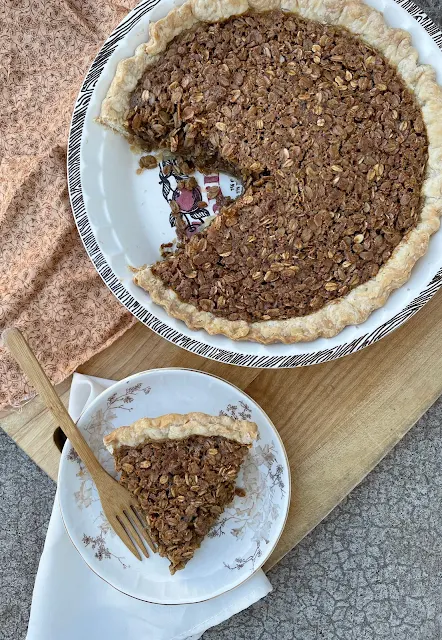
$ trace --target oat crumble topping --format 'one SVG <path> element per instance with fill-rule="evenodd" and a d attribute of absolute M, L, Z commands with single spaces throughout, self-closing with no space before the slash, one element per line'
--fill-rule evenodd
<path fill-rule="evenodd" d="M 206 231 L 182 242 L 175 252 L 154 266 L 152 271 L 184 301 L 230 320 L 260 321 L 308 315 L 376 275 L 403 237 L 415 226 L 421 211 L 421 192 L 428 156 L 427 135 L 418 103 L 392 66 L 379 53 L 343 28 L 325 25 L 276 11 L 235 17 L 217 24 L 202 24 L 178 36 L 142 78 L 132 96 L 128 127 L 143 142 L 147 150 L 169 149 L 200 168 L 226 170 L 243 179 L 246 192 L 232 204 L 228 203 Z"/>
<path fill-rule="evenodd" d="M 220 436 L 207 437 L 201 436 L 192 436 L 182 440 L 169 440 L 161 442 L 152 442 L 136 447 L 121 446 L 115 453 L 115 463 L 117 471 L 121 471 L 121 483 L 137 496 L 146 516 L 152 538 L 157 545 L 159 554 L 170 559 L 170 570 L 172 574 L 184 567 L 225 508 L 234 498 L 236 480 L 240 466 L 249 448 Z M 241 489 L 239 495 L 244 495 Z"/>

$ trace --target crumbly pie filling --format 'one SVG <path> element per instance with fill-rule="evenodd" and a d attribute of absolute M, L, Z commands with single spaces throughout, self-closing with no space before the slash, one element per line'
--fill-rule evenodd
<path fill-rule="evenodd" d="M 431 235 L 439 228 L 442 211 L 442 93 L 432 66 L 420 63 L 409 32 L 388 26 L 382 14 L 360 0 L 186 0 L 162 18 L 149 24 L 149 40 L 136 48 L 135 55 L 120 62 L 101 108 L 99 122 L 148 150 L 176 153 L 183 163 L 203 169 L 229 171 L 244 181 L 245 193 L 233 203 L 216 201 L 222 211 L 209 228 L 188 240 L 176 210 L 179 248 L 162 252 L 165 262 L 134 269 L 134 282 L 148 292 L 152 301 L 193 330 L 264 343 L 309 341 L 335 336 L 347 326 L 361 324 L 410 278 L 414 265 L 427 251 Z"/>
<path fill-rule="evenodd" d="M 200 23 L 178 35 L 154 63 L 146 68 L 130 98 L 127 127 L 148 150 L 169 149 L 203 169 L 226 169 L 243 179 L 245 194 L 222 210 L 208 229 L 182 242 L 174 253 L 152 267 L 152 273 L 183 302 L 227 320 L 253 322 L 288 319 L 311 314 L 376 276 L 398 245 L 416 225 L 422 210 L 422 190 L 428 159 L 428 137 L 419 104 L 398 73 L 381 53 L 342 27 L 324 24 L 280 11 L 239 15 L 214 24 Z"/>
<path fill-rule="evenodd" d="M 169 559 L 172 574 L 185 566 L 226 507 L 233 499 L 235 494 L 244 496 L 244 492 L 235 488 L 237 477 L 248 450 L 257 436 L 257 426 L 254 422 L 234 419 L 228 416 L 213 416 L 197 412 L 185 414 L 169 414 L 154 418 L 142 418 L 131 425 L 116 429 L 104 437 L 104 444 L 114 457 L 116 470 L 121 473 L 120 482 L 137 498 L 146 518 L 151 537 L 160 555 Z"/>
<path fill-rule="evenodd" d="M 150 534 L 160 555 L 169 559 L 171 575 L 183 568 L 193 555 L 224 509 L 234 498 L 236 480 L 240 466 L 248 450 L 248 446 L 220 437 L 192 436 L 183 440 L 151 442 L 135 447 L 124 446 L 118 449 L 115 455 L 116 470 L 121 472 L 120 483 L 137 497 L 146 516 Z"/>

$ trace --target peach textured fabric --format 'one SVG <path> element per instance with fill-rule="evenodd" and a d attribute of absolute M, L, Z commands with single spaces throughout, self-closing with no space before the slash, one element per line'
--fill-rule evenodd
<path fill-rule="evenodd" d="M 13 0 L 0 0 L 0 179 L 0 331 L 13 324 L 23 331 L 54 383 L 60 382 L 95 353 L 109 345 L 136 321 L 107 289 L 91 263 L 80 241 L 70 209 L 66 177 L 66 148 L 69 123 L 75 99 L 87 69 L 106 37 L 135 4 L 135 0 Z M 4 349 L 0 346 L 0 408 L 19 405 L 30 393 L 18 368 Z"/>

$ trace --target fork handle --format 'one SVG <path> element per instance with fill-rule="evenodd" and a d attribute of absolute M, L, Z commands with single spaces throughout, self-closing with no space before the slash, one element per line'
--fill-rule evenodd
<path fill-rule="evenodd" d="M 16 328 L 5 329 L 2 335 L 3 342 L 28 378 L 34 388 L 41 397 L 44 403 L 56 420 L 93 477 L 104 470 L 66 409 L 21 332 Z"/>

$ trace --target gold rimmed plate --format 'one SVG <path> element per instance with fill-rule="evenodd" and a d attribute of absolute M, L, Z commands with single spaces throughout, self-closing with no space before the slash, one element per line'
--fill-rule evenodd
<path fill-rule="evenodd" d="M 235 588 L 251 577 L 268 559 L 279 539 L 286 521 L 290 499 L 290 471 L 284 447 L 276 429 L 264 411 L 248 396 L 236 387 L 217 377 L 197 371 L 184 369 L 156 369 L 134 375 L 115 384 L 98 396 L 79 419 L 78 426 L 102 464 L 111 474 L 115 475 L 112 457 L 103 445 L 103 436 L 114 429 L 146 416 L 153 417 L 173 412 L 184 413 L 199 411 L 214 415 L 223 414 L 255 421 L 259 430 L 259 437 L 249 452 L 238 479 L 238 486 L 245 490 L 245 497 L 237 496 L 220 518 L 184 570 L 171 576 L 168 569 L 168 560 L 154 555 L 140 563 L 132 557 L 110 528 L 103 514 L 96 489 L 86 469 L 68 441 L 64 447 L 59 474 L 59 500 L 65 526 L 74 545 L 90 568 L 112 586 L 130 596 L 156 604 L 187 604 L 208 600 Z"/>

